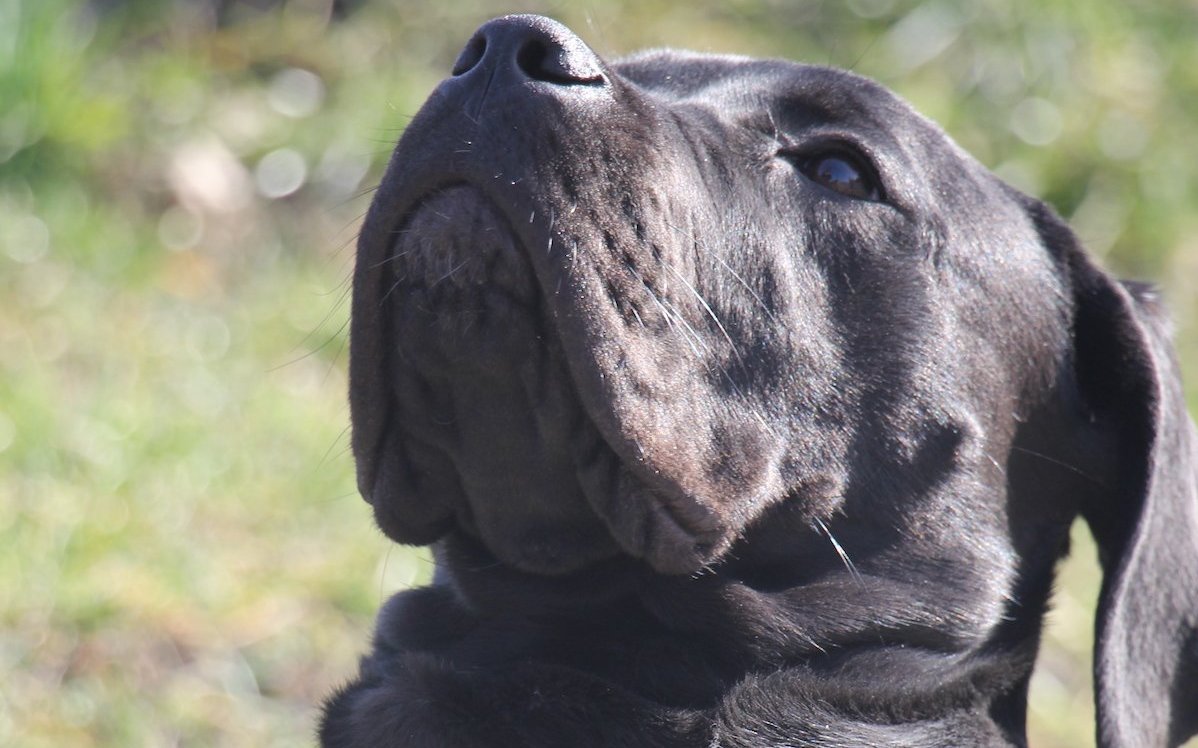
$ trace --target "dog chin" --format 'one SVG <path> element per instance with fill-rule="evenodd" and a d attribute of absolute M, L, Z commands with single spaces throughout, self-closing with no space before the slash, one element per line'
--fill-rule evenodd
<path fill-rule="evenodd" d="M 567 358 L 525 248 L 500 209 L 476 187 L 456 184 L 421 198 L 402 223 L 389 256 L 383 312 L 391 325 L 392 363 L 382 375 L 398 404 L 377 454 L 383 469 L 370 493 L 381 528 L 393 539 L 411 542 L 414 536 L 405 526 L 405 516 L 438 516 L 437 535 L 452 525 L 481 541 L 500 561 L 522 571 L 551 575 L 567 574 L 623 554 L 643 559 L 661 573 L 691 574 L 713 558 L 723 534 L 705 526 L 711 518 L 688 499 L 646 484 L 603 437 L 583 406 Z M 428 542 L 429 535 L 421 532 L 416 542 Z"/>

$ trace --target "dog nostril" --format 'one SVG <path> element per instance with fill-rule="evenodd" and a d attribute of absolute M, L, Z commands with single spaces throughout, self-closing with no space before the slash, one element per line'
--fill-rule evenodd
<path fill-rule="evenodd" d="M 541 39 L 533 38 L 525 41 L 518 50 L 516 56 L 517 67 L 531 79 L 562 85 L 593 84 L 602 82 L 602 75 L 592 54 L 584 47 L 582 51 L 570 48 L 574 46 L 582 46 L 580 42 L 571 46 L 570 39 L 561 44 L 555 39 L 548 43 Z"/>
<path fill-rule="evenodd" d="M 536 39 L 527 41 L 517 52 L 516 61 L 518 68 L 531 78 L 539 80 L 546 80 L 550 74 L 545 64 L 547 54 L 545 46 L 541 41 Z"/>
<path fill-rule="evenodd" d="M 493 81 L 502 86 L 507 76 L 514 76 L 511 82 L 536 81 L 560 86 L 595 85 L 601 86 L 606 82 L 601 61 L 584 42 L 565 26 L 550 19 L 531 15 L 514 15 L 492 20 L 478 29 L 461 52 L 451 70 L 454 77 L 466 77 L 468 73 L 478 75 L 480 81 Z"/>
<path fill-rule="evenodd" d="M 476 34 L 468 43 L 459 55 L 452 68 L 452 75 L 459 76 L 471 70 L 482 60 L 487 48 L 487 39 L 481 34 Z"/>

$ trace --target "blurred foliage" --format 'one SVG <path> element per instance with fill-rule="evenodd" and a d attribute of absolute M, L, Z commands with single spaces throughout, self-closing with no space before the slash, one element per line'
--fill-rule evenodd
<path fill-rule="evenodd" d="M 693 1 L 472 3 L 231 0 L 0 0 L 0 546 L 0 745 L 291 745 L 310 741 L 319 697 L 352 672 L 375 610 L 389 592 L 428 575 L 425 555 L 391 546 L 375 529 L 353 486 L 344 400 L 346 296 L 356 224 L 397 133 L 479 22 L 513 9 L 543 12 L 567 22 L 604 55 L 663 45 L 799 59 L 854 68 L 895 88 L 1006 179 L 1052 202 L 1114 270 L 1163 283 L 1175 313 L 1193 403 L 1198 372 L 1198 137 L 1198 6 L 1179 0 L 1003 0 Z M 1065 573 L 1033 690 L 1032 745 L 1093 745 L 1088 666 L 1095 579 L 1092 547 L 1083 530 Z"/>

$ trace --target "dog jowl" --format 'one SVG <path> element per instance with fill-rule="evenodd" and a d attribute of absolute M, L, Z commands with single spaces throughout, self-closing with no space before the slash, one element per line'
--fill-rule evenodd
<path fill-rule="evenodd" d="M 1159 307 L 1151 288 L 1120 283 L 1098 268 L 1051 209 L 1005 185 L 884 87 L 843 71 L 776 61 L 664 51 L 607 62 L 564 26 L 539 16 L 505 16 L 481 27 L 401 138 L 361 232 L 355 276 L 351 346 L 351 407 L 359 486 L 384 532 L 398 542 L 434 545 L 435 583 L 398 594 L 385 607 L 359 677 L 328 701 L 321 739 L 329 746 L 569 746 L 1022 745 L 1026 693 L 1052 578 L 1074 516 L 1085 517 L 1099 542 L 1106 580 L 1097 619 L 1098 740 L 1108 746 L 1171 745 L 1198 730 L 1198 498 L 1195 443 Z"/>

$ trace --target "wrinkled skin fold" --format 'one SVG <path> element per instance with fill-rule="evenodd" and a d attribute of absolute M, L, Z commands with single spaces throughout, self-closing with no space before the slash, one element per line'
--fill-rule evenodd
<path fill-rule="evenodd" d="M 782 62 L 659 51 L 609 64 L 560 23 L 518 15 L 484 24 L 403 135 L 362 229 L 354 281 L 350 395 L 359 485 L 384 533 L 400 543 L 433 544 L 438 569 L 432 586 L 399 594 L 386 605 L 359 677 L 328 701 L 320 738 L 326 746 L 561 746 L 1023 745 L 1026 690 L 1055 566 L 1076 515 L 1089 521 L 1101 548 L 1105 576 L 1096 663 L 1100 745 L 1173 745 L 1198 729 L 1198 511 L 1195 440 L 1153 291 L 1110 279 L 1049 208 L 1005 185 L 883 87 L 846 72 Z"/>

